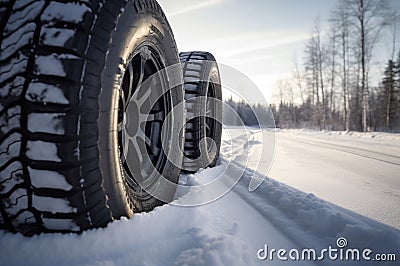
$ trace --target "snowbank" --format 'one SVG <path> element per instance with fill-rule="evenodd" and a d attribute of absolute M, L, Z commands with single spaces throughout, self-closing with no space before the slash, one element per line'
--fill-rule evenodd
<path fill-rule="evenodd" d="M 251 169 L 245 168 L 241 180 L 228 194 L 218 200 L 202 206 L 194 207 L 182 207 L 172 204 L 160 207 L 151 213 L 134 215 L 131 220 L 122 219 L 111 224 L 106 228 L 88 231 L 81 234 L 45 234 L 29 238 L 4 232 L 0 232 L 0 260 L 2 265 L 127 265 L 211 265 L 293 265 L 289 262 L 263 261 L 257 260 L 257 250 L 265 244 L 277 245 L 274 248 L 308 248 L 323 249 L 330 245 L 335 246 L 338 237 L 346 237 L 350 248 L 369 248 L 375 252 L 394 253 L 400 259 L 400 231 L 324 201 L 311 194 L 305 193 L 269 178 L 265 179 L 255 192 L 249 192 L 249 183 L 253 173 Z M 213 182 L 218 178 L 228 162 L 228 158 L 233 159 L 233 169 L 241 173 L 245 161 L 241 160 L 244 150 L 260 148 L 261 143 L 257 142 L 257 138 L 246 139 L 243 134 L 238 134 L 230 140 L 225 139 L 220 166 L 210 169 L 206 169 L 192 175 L 182 175 L 179 184 L 193 186 Z M 296 262 L 295 265 L 310 265 L 310 262 Z M 323 261 L 321 265 L 332 265 L 332 261 Z M 231 148 L 227 148 L 228 143 L 236 143 Z M 190 189 L 186 195 L 178 195 L 178 197 L 190 196 Z M 380 265 L 375 262 L 370 265 Z"/>
<path fill-rule="evenodd" d="M 322 247 L 328 243 L 335 243 L 336 239 L 340 237 L 344 237 L 349 240 L 351 247 L 363 249 L 368 247 L 376 252 L 392 252 L 397 253 L 400 257 L 400 231 L 352 212 L 332 204 L 316 197 L 315 195 L 302 192 L 272 179 L 267 178 L 257 190 L 253 193 L 249 193 L 247 189 L 252 175 L 251 171 L 247 171 L 241 180 L 235 190 L 270 221 L 277 227 L 287 234 L 290 238 L 300 246 L 305 248 L 316 247 Z"/>
<path fill-rule="evenodd" d="M 374 132 L 367 132 L 343 131 L 320 131 L 308 129 L 279 129 L 278 132 L 288 133 L 303 134 L 317 136 L 341 136 L 354 139 L 358 138 L 371 139 L 381 139 L 386 140 L 399 141 L 400 143 L 400 133 L 396 133 Z"/>
<path fill-rule="evenodd" d="M 55 234 L 35 236 L 31 238 L 5 233 L 0 233 L 0 260 L 2 265 L 128 265 L 243 265 L 247 264 L 250 257 L 243 242 L 231 236 L 207 231 L 208 218 L 194 209 L 170 206 L 158 207 L 153 213 L 135 215 L 132 220 L 122 219 L 111 224 L 106 228 L 85 232 L 80 235 L 72 234 L 67 235 Z"/>

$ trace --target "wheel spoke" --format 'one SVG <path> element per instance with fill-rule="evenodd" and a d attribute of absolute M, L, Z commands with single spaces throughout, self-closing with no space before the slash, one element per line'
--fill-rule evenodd
<path fill-rule="evenodd" d="M 136 170 L 137 169 L 140 168 L 140 164 L 144 163 L 143 162 L 143 156 L 142 152 L 140 148 L 140 146 L 136 138 L 132 138 L 131 140 L 131 144 L 129 148 L 132 148 L 133 151 L 136 156 L 137 161 L 138 159 L 139 165 L 135 165 Z"/>
<path fill-rule="evenodd" d="M 124 124 L 123 126 L 123 121 L 119 122 L 121 123 L 118 123 L 117 127 L 117 131 L 120 132 L 123 130 Z"/>
<path fill-rule="evenodd" d="M 163 122 L 164 120 L 164 113 L 161 109 L 161 111 L 157 111 L 154 113 L 149 114 L 147 117 L 147 122 Z"/>
<path fill-rule="evenodd" d="M 211 117 L 211 116 L 213 113 L 213 106 L 211 102 L 212 101 L 209 96 L 208 96 L 206 100 L 206 115 L 207 117 Z"/>
<path fill-rule="evenodd" d="M 123 89 L 121 87 L 119 90 L 120 96 L 121 101 L 122 99 L 122 107 L 125 109 L 127 105 L 127 98 L 125 97 L 125 93 Z"/>
<path fill-rule="evenodd" d="M 211 132 L 211 128 L 209 124 L 207 123 L 205 124 L 206 128 L 206 135 L 210 135 L 208 134 Z"/>
<path fill-rule="evenodd" d="M 131 61 L 128 66 L 129 80 L 129 85 L 128 94 L 126 100 L 129 101 L 131 99 L 133 91 L 134 75 L 134 71 L 132 61 Z"/>
<path fill-rule="evenodd" d="M 129 148 L 132 153 L 132 160 L 128 163 L 130 171 L 134 174 L 135 179 L 139 182 L 143 181 L 146 176 L 146 174 L 143 170 L 143 155 L 139 144 L 137 140 L 135 139 L 134 141 L 133 139 Z"/>
<path fill-rule="evenodd" d="M 127 161 L 128 154 L 130 142 L 132 137 L 128 136 L 127 132 L 122 132 L 122 139 L 123 137 L 122 144 L 123 148 L 122 146 L 123 155 L 121 159 L 123 164 L 125 161 Z"/>
<path fill-rule="evenodd" d="M 151 87 L 146 90 L 143 94 L 144 95 L 140 95 L 139 91 L 143 88 L 141 86 L 137 92 L 137 94 L 135 91 L 134 99 L 136 102 L 136 103 L 140 110 L 143 105 L 144 105 L 151 95 Z M 145 87 L 144 89 L 146 89 Z"/>
<path fill-rule="evenodd" d="M 154 107 L 154 106 L 161 95 L 156 88 L 158 88 L 158 86 L 157 82 L 153 77 L 150 81 L 146 82 L 140 87 L 138 91 L 136 91 L 132 98 L 136 103 L 139 109 L 139 112 L 143 115 L 149 115 L 149 114 Z"/>
<path fill-rule="evenodd" d="M 211 117 L 213 112 L 212 111 L 210 108 L 210 107 L 207 106 L 205 113 L 205 114 L 207 118 Z"/>
<path fill-rule="evenodd" d="M 137 93 L 141 86 L 142 85 L 145 73 L 145 65 L 147 60 L 146 60 L 141 54 L 140 59 L 139 76 L 138 81 L 135 88 L 135 93 Z"/>
<path fill-rule="evenodd" d="M 148 136 L 144 136 L 144 140 L 146 144 L 147 145 L 148 145 L 151 150 L 153 154 L 154 155 L 158 155 L 160 151 L 160 150 L 151 140 Z"/>

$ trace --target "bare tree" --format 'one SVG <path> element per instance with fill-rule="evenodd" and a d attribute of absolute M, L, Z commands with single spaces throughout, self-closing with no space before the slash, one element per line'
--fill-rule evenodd
<path fill-rule="evenodd" d="M 282 120 L 286 119 L 297 126 L 309 126 L 321 129 L 328 127 L 339 129 L 366 131 L 377 128 L 395 130 L 400 129 L 400 55 L 396 62 L 393 58 L 398 46 L 398 29 L 400 29 L 400 16 L 395 15 L 389 8 L 388 0 L 338 0 L 338 4 L 332 12 L 328 34 L 322 33 L 318 17 L 317 18 L 310 37 L 305 46 L 303 56 L 304 72 L 300 71 L 295 60 L 291 79 L 280 82 L 280 112 Z M 385 80 L 380 87 L 371 85 L 369 81 L 369 74 L 376 66 L 381 67 L 380 61 L 373 64 L 375 45 L 385 38 L 389 56 L 393 66 L 388 68 L 393 68 L 393 72 L 385 71 Z M 382 31 L 387 27 L 388 31 Z M 339 98 L 339 88 L 341 93 Z"/>
<path fill-rule="evenodd" d="M 335 110 L 335 90 L 336 86 L 337 60 L 336 62 L 337 58 L 338 50 L 337 52 L 338 40 L 338 31 L 336 26 L 331 26 L 331 28 L 329 32 L 328 47 L 328 51 L 329 52 L 325 53 L 329 55 L 329 64 L 328 68 L 329 72 L 329 80 L 330 86 L 329 91 L 327 91 L 328 96 L 327 97 L 328 104 L 327 109 L 327 110 L 329 117 L 329 122 L 332 127 L 333 121 L 333 114 Z"/>
<path fill-rule="evenodd" d="M 373 49 L 383 29 L 388 23 L 388 19 L 390 16 L 390 10 L 387 0 L 344 0 L 345 5 L 346 5 L 351 23 L 354 28 L 357 35 L 356 41 L 360 50 L 359 53 L 360 58 L 361 84 L 362 129 L 364 132 L 368 131 L 368 120 L 369 98 L 368 89 L 369 85 L 368 80 L 369 70 Z"/>
<path fill-rule="evenodd" d="M 320 91 L 319 84 L 319 80 L 318 61 L 317 50 L 315 46 L 316 42 L 314 34 L 312 34 L 311 38 L 307 43 L 305 47 L 304 54 L 305 55 L 304 59 L 304 63 L 306 79 L 307 88 L 306 93 L 308 94 L 307 97 L 311 103 L 312 109 L 312 125 L 315 126 L 321 127 L 321 122 L 319 108 L 320 104 L 319 89 Z"/>
<path fill-rule="evenodd" d="M 320 21 L 318 16 L 315 22 L 315 23 L 313 35 L 314 35 L 316 52 L 317 54 L 317 66 L 318 70 L 319 82 L 321 90 L 322 104 L 320 112 L 322 113 L 322 125 L 323 129 L 326 129 L 327 107 L 326 100 L 326 96 L 324 80 L 324 62 L 325 60 L 324 55 L 325 51 L 322 45 L 321 38 Z"/>
<path fill-rule="evenodd" d="M 349 60 L 350 54 L 349 50 L 350 44 L 349 37 L 350 39 L 350 27 L 349 14 L 344 0 L 340 0 L 338 6 L 333 10 L 331 18 L 332 27 L 336 29 L 337 31 L 339 41 L 341 61 L 341 83 L 342 87 L 343 107 L 343 117 L 344 127 L 346 131 L 350 131 L 350 119 L 349 96 L 350 98 L 349 89 Z"/>
<path fill-rule="evenodd" d="M 305 102 L 303 87 L 303 78 L 298 65 L 297 58 L 294 57 L 293 60 L 294 70 L 293 77 L 299 91 L 301 102 L 303 105 Z"/>
<path fill-rule="evenodd" d="M 290 91 L 288 88 L 286 79 L 280 79 L 279 81 L 278 79 L 275 89 L 275 91 L 273 95 L 274 99 L 280 103 L 285 103 L 289 102 L 291 98 Z"/>
<path fill-rule="evenodd" d="M 307 80 L 308 86 L 312 88 L 312 95 L 313 103 L 315 107 L 313 111 L 314 115 L 314 119 L 319 127 L 321 129 L 326 127 L 327 108 L 325 90 L 324 72 L 325 56 L 324 57 L 325 50 L 322 44 L 321 38 L 321 34 L 319 18 L 317 18 L 310 39 L 306 45 L 305 52 L 305 59 L 304 61 L 306 74 L 307 72 L 309 76 Z"/>

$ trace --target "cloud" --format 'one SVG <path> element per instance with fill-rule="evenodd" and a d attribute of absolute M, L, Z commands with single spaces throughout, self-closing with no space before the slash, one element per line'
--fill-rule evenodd
<path fill-rule="evenodd" d="M 226 40 L 221 40 L 220 46 L 223 44 L 232 47 L 236 47 L 238 48 L 225 50 L 223 53 L 224 57 L 229 58 L 244 54 L 253 53 L 263 50 L 282 47 L 282 50 L 286 50 L 283 46 L 305 41 L 310 38 L 309 34 L 296 33 L 282 32 L 274 33 L 254 35 L 246 35 L 236 36 L 234 41 L 233 39 L 229 40 L 230 44 L 231 45 L 227 44 Z"/>
<path fill-rule="evenodd" d="M 168 16 L 172 18 L 183 14 L 189 13 L 196 10 L 201 9 L 219 4 L 225 1 L 226 0 L 210 0 L 206 1 L 201 1 L 201 3 L 196 4 L 188 6 L 184 6 L 178 10 L 174 12 L 169 13 Z"/>

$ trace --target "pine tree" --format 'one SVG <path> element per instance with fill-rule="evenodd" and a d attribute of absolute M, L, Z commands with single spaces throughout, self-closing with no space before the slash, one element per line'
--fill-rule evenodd
<path fill-rule="evenodd" d="M 394 81 L 394 97 L 393 95 L 394 101 L 394 107 L 393 105 L 394 111 L 394 129 L 398 132 L 400 132 L 400 52 L 399 52 L 397 60 L 395 63 L 394 76 L 395 76 Z"/>
<path fill-rule="evenodd" d="M 396 130 L 398 124 L 396 120 L 398 111 L 398 82 L 396 76 L 398 73 L 398 67 L 399 63 L 397 61 L 396 63 L 391 60 L 389 60 L 384 72 L 384 76 L 382 81 L 383 97 L 383 101 L 385 113 L 385 131 L 391 131 Z"/>

